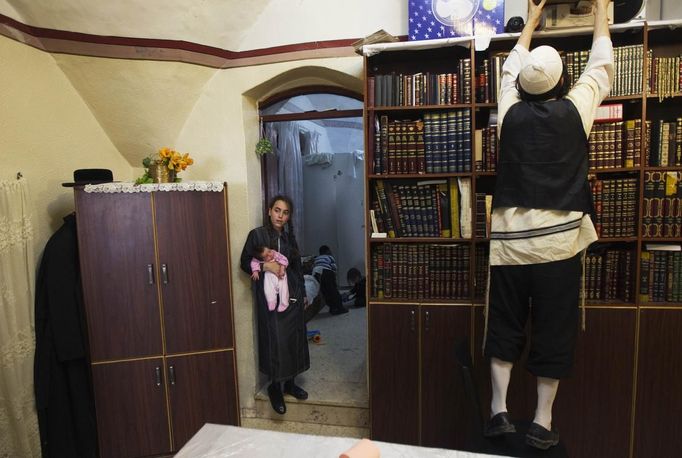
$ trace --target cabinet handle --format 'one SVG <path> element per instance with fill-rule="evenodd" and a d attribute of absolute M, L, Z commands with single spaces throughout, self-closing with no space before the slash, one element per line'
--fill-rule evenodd
<path fill-rule="evenodd" d="M 171 385 L 175 385 L 175 369 L 173 365 L 170 365 L 169 368 L 169 381 Z"/>
<path fill-rule="evenodd" d="M 425 313 L 425 332 L 427 332 L 429 331 L 430 321 L 430 313 L 431 312 L 427 311 Z"/>
<path fill-rule="evenodd" d="M 168 284 L 168 269 L 166 264 L 162 264 L 161 267 L 161 271 L 163 285 Z"/>
<path fill-rule="evenodd" d="M 415 310 L 411 310 L 410 315 L 410 330 L 414 332 L 416 329 L 416 315 Z"/>
<path fill-rule="evenodd" d="M 147 264 L 148 283 L 149 285 L 153 285 L 154 283 L 153 264 Z"/>
<path fill-rule="evenodd" d="M 155 380 L 156 386 L 161 386 L 161 369 L 158 365 L 156 368 L 155 366 Z"/>

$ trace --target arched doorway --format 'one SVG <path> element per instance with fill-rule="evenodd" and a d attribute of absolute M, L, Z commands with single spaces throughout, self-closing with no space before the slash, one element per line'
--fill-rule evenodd
<path fill-rule="evenodd" d="M 364 273 L 364 143 L 362 119 L 362 96 L 339 87 L 325 86 L 309 86 L 280 93 L 265 100 L 259 104 L 261 136 L 269 139 L 274 147 L 273 154 L 265 154 L 262 159 L 263 194 L 265 202 L 278 193 L 285 193 L 294 199 L 294 219 L 296 235 L 304 257 L 304 264 L 310 269 L 321 245 L 330 246 L 337 263 L 337 283 L 342 291 L 347 289 L 346 272 L 353 267 Z M 341 315 L 330 315 L 328 307 L 323 307 L 308 323 L 308 329 L 320 331 L 322 344 L 310 343 L 311 369 L 301 376 L 310 395 L 309 401 L 340 405 L 367 405 L 366 368 L 366 317 L 364 309 L 351 309 L 349 313 Z"/>

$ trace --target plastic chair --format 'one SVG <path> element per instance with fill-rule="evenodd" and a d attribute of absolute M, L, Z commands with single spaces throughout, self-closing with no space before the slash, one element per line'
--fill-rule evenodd
<path fill-rule="evenodd" d="M 535 457 L 558 458 L 568 457 L 564 444 L 560 441 L 557 445 L 546 450 L 540 450 L 525 444 L 525 436 L 531 421 L 514 422 L 517 431 L 511 434 L 507 434 L 494 438 L 487 438 L 483 436 L 485 425 L 474 375 L 472 358 L 469 348 L 469 338 L 467 337 L 455 343 L 455 358 L 462 376 L 466 395 L 469 401 L 470 417 L 475 426 L 474 431 L 474 436 L 471 441 L 471 450 L 475 452 L 516 457 L 531 458 Z"/>

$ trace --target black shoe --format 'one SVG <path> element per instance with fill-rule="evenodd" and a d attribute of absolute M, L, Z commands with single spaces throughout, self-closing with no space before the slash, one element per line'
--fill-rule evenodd
<path fill-rule="evenodd" d="M 297 385 L 291 381 L 287 381 L 284 385 L 284 393 L 288 394 L 299 400 L 304 400 L 308 399 L 308 393 L 302 388 Z"/>
<path fill-rule="evenodd" d="M 496 437 L 505 434 L 512 433 L 516 432 L 516 428 L 511 422 L 509 418 L 508 412 L 500 412 L 492 417 L 487 423 L 483 435 L 486 437 Z"/>
<path fill-rule="evenodd" d="M 333 315 L 338 315 L 348 313 L 348 309 L 347 309 L 344 307 L 339 307 L 341 308 L 334 309 L 330 309 L 330 314 Z"/>
<path fill-rule="evenodd" d="M 268 388 L 268 393 L 271 404 L 275 412 L 282 415 L 286 413 L 286 406 L 284 402 L 283 396 L 279 382 L 271 384 Z"/>
<path fill-rule="evenodd" d="M 544 450 L 556 445 L 559 443 L 559 433 L 555 430 L 550 431 L 537 423 L 533 422 L 530 426 L 526 435 L 526 444 L 539 449 Z"/>

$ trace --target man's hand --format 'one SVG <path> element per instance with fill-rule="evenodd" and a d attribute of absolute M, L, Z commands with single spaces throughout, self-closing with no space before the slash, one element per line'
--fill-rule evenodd
<path fill-rule="evenodd" d="M 607 8 L 609 4 L 612 0 L 592 0 L 595 6 L 596 7 L 600 7 Z"/>
<path fill-rule="evenodd" d="M 534 30 L 539 24 L 541 20 L 542 16 L 542 10 L 547 0 L 541 0 L 536 5 L 535 0 L 528 0 L 528 12 L 527 19 L 526 23 L 532 25 Z"/>
<path fill-rule="evenodd" d="M 526 22 L 517 43 L 528 50 L 530 49 L 531 38 L 533 33 L 542 20 L 542 10 L 547 0 L 542 0 L 536 5 L 533 0 L 528 0 L 528 13 Z"/>
<path fill-rule="evenodd" d="M 279 265 L 279 269 L 278 276 L 279 278 L 283 278 L 286 274 L 286 267 L 282 265 Z"/>
<path fill-rule="evenodd" d="M 610 37 L 609 27 L 608 22 L 608 6 L 611 0 L 593 0 L 594 9 L 593 7 L 595 19 L 593 40 L 602 37 Z"/>

